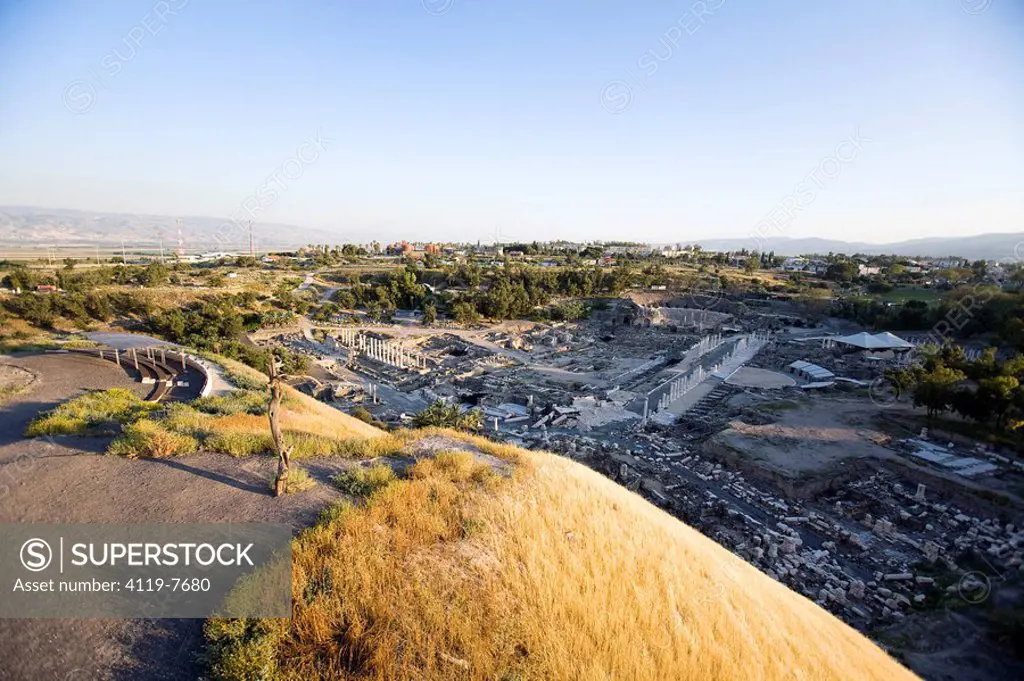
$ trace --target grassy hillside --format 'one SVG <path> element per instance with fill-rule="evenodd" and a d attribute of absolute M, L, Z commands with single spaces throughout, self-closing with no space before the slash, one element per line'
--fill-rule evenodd
<path fill-rule="evenodd" d="M 369 438 L 383 436 L 382 431 L 360 420 L 346 414 L 297 390 L 285 388 L 286 399 L 285 408 L 282 419 L 283 428 L 287 431 L 303 432 L 329 438 Z M 263 373 L 240 362 L 222 356 L 206 353 L 226 370 L 226 377 L 241 388 L 261 388 L 266 385 L 268 379 Z M 266 423 L 266 418 L 262 416 L 258 423 L 261 430 Z"/>
<path fill-rule="evenodd" d="M 283 404 L 283 430 L 297 457 L 337 455 L 363 459 L 384 456 L 334 481 L 358 503 L 341 502 L 325 510 L 319 524 L 300 535 L 293 544 L 292 619 L 212 619 L 205 624 L 210 681 L 451 680 L 538 681 L 542 680 L 795 679 L 873 679 L 889 681 L 915 678 L 864 637 L 805 598 L 794 593 L 643 499 L 571 460 L 441 429 L 386 433 L 290 389 Z M 200 449 L 239 455 L 259 454 L 270 450 L 262 374 L 218 357 L 240 391 L 156 410 L 128 391 L 111 390 L 87 394 L 42 415 L 28 427 L 31 433 L 65 432 L 88 433 L 115 423 L 124 431 L 110 444 L 110 452 L 130 456 L 188 455 Z"/>
<path fill-rule="evenodd" d="M 238 362 L 211 355 L 214 360 L 226 369 L 226 375 L 239 389 L 223 395 L 200 398 L 188 403 L 172 403 L 161 405 L 143 400 L 129 390 L 122 389 L 88 392 L 41 414 L 26 428 L 25 437 L 66 434 L 79 435 L 101 435 L 122 432 L 108 447 L 109 453 L 133 457 L 159 457 L 191 453 L 200 450 L 243 456 L 273 452 L 273 445 L 266 410 L 268 399 L 265 375 Z M 390 446 L 386 433 L 290 387 L 285 387 L 281 423 L 286 443 L 293 447 L 293 458 L 334 455 L 357 456 Z"/>
<path fill-rule="evenodd" d="M 582 466 L 551 454 L 528 452 L 457 434 L 434 431 L 398 435 L 418 461 L 395 481 L 382 480 L 364 504 L 336 506 L 294 543 L 293 620 L 211 620 L 206 625 L 213 679 L 491 679 L 507 681 L 597 679 L 875 679 L 889 681 L 916 678 L 867 639 L 819 607 L 767 577 L 710 540 L 630 492 Z"/>

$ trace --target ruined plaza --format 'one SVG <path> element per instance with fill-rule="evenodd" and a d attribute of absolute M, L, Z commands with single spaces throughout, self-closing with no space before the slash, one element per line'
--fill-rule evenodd
<path fill-rule="evenodd" d="M 481 410 L 489 437 L 558 453 L 596 469 L 705 533 L 775 579 L 822 605 L 857 629 L 885 638 L 929 620 L 942 603 L 970 604 L 1000 597 L 998 584 L 1021 569 L 1024 531 L 1014 520 L 1024 473 L 1019 463 L 989 448 L 963 439 L 937 441 L 912 423 L 910 403 L 877 390 L 884 369 L 906 364 L 914 345 L 897 337 L 867 350 L 828 330 L 787 326 L 770 316 L 674 307 L 656 308 L 622 302 L 584 322 L 563 324 L 510 323 L 478 330 L 430 329 L 414 326 L 310 328 L 273 337 L 314 357 L 323 377 L 305 388 L 342 409 L 363 406 L 377 419 L 399 425 L 436 400 Z M 959 626 L 929 624 L 936 645 L 957 639 Z"/>

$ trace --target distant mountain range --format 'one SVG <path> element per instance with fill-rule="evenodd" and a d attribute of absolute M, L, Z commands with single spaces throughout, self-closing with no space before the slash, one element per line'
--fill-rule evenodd
<path fill-rule="evenodd" d="M 122 241 L 127 249 L 153 251 L 162 245 L 169 253 L 176 248 L 178 239 L 178 217 L 137 214 L 113 213 L 17 206 L 0 206 L 0 248 L 7 250 L 50 248 L 65 249 L 101 247 L 121 247 Z M 181 216 L 181 236 L 187 250 L 247 251 L 249 246 L 249 230 L 231 224 L 227 219 L 209 217 Z M 344 241 L 341 235 L 319 230 L 278 223 L 255 222 L 253 226 L 254 241 L 260 251 L 295 247 L 311 243 L 338 243 Z"/>
<path fill-rule="evenodd" d="M 776 255 L 795 256 L 805 254 L 843 253 L 848 254 L 918 256 L 942 257 L 953 256 L 976 260 L 980 259 L 1001 261 L 1024 260 L 1024 233 L 993 233 L 962 237 L 929 237 L 884 244 L 876 244 L 817 238 L 795 238 L 775 237 L 758 240 L 752 237 L 727 239 L 700 239 L 689 243 L 698 243 L 704 250 L 714 251 L 739 250 L 744 248 L 757 251 L 774 251 Z"/>
<path fill-rule="evenodd" d="M 176 247 L 178 238 L 177 218 L 172 216 L 99 212 L 19 206 L 0 206 L 0 250 L 60 248 L 121 247 L 122 241 L 129 250 L 156 250 L 162 243 L 169 253 Z M 976 260 L 1024 260 L 1024 233 L 997 234 L 960 237 L 931 237 L 885 244 L 876 244 L 816 238 L 769 238 L 681 239 L 679 243 L 698 243 L 707 251 L 741 250 L 774 251 L 776 255 L 793 256 L 812 253 L 881 254 L 940 257 L 953 256 Z M 248 251 L 248 232 L 243 228 L 232 227 L 225 218 L 182 216 L 181 222 L 182 237 L 187 250 Z M 312 243 L 366 242 L 371 237 L 364 232 L 357 236 L 340 234 L 287 224 L 256 222 L 253 231 L 257 249 L 261 251 L 290 248 Z"/>

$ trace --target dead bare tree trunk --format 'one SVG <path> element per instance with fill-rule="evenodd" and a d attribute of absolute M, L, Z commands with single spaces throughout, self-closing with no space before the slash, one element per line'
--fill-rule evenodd
<path fill-rule="evenodd" d="M 277 371 L 276 360 L 272 355 L 269 360 L 269 376 L 270 398 L 268 406 L 268 415 L 272 437 L 278 457 L 278 468 L 274 486 L 275 496 L 281 496 L 284 492 L 285 485 L 290 471 L 290 460 L 291 448 L 286 446 L 284 442 L 280 424 L 280 413 L 283 396 L 283 377 Z"/>

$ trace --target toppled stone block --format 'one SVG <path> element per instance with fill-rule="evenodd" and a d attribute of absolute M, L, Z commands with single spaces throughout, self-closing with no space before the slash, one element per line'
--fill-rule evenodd
<path fill-rule="evenodd" d="M 905 581 L 913 579 L 913 575 L 910 573 L 889 573 L 884 576 L 885 581 Z"/>

